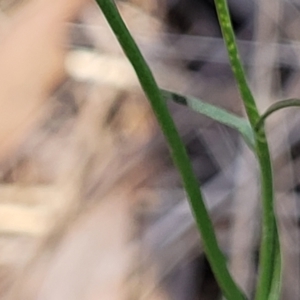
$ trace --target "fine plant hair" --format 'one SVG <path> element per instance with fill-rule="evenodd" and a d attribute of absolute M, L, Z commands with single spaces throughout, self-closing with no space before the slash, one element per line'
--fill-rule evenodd
<path fill-rule="evenodd" d="M 277 223 L 274 206 L 274 196 L 273 177 L 270 153 L 264 123 L 267 117 L 278 110 L 290 106 L 299 106 L 300 100 L 294 99 L 279 101 L 273 105 L 263 114 L 259 112 L 256 101 L 248 84 L 245 72 L 239 54 L 226 0 L 215 0 L 215 5 L 224 41 L 228 54 L 229 61 L 247 116 L 242 118 L 217 107 L 195 98 L 160 89 L 157 84 L 148 65 L 124 23 L 113 0 L 96 0 L 127 57 L 134 69 L 144 92 L 148 99 L 166 140 L 175 165 L 179 171 L 196 224 L 199 230 L 206 255 L 216 279 L 225 298 L 231 300 L 248 299 L 244 293 L 237 284 L 229 272 L 226 259 L 219 246 L 211 219 L 206 208 L 203 196 L 196 177 L 193 172 L 186 150 L 167 107 L 167 101 L 173 101 L 186 106 L 199 113 L 205 115 L 238 131 L 255 155 L 260 171 L 261 200 L 262 208 L 262 224 L 260 245 L 258 277 L 254 295 L 256 300 L 276 299 L 280 298 L 282 278 L 282 265 L 280 243 Z"/>

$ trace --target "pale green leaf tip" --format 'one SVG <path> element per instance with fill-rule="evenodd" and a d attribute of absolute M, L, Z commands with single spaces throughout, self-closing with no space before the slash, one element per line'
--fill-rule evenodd
<path fill-rule="evenodd" d="M 253 131 L 250 124 L 247 119 L 237 116 L 229 112 L 224 109 L 203 101 L 194 97 L 186 96 L 167 90 L 161 89 L 162 94 L 165 99 L 174 101 L 176 103 L 187 106 L 196 112 L 206 116 L 218 122 L 236 130 L 240 133 L 246 143 L 253 152 L 255 145 L 255 140 Z"/>

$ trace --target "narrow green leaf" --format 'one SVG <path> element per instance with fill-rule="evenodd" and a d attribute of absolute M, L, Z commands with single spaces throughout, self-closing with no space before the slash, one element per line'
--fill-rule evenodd
<path fill-rule="evenodd" d="M 266 119 L 266 118 L 275 112 L 281 109 L 289 107 L 299 107 L 300 105 L 300 99 L 296 99 L 292 98 L 293 99 L 287 99 L 279 101 L 271 105 L 262 116 L 261 116 L 256 125 L 255 128 L 256 131 L 260 130 Z"/>
<path fill-rule="evenodd" d="M 218 122 L 228 126 L 236 130 L 240 133 L 247 144 L 251 150 L 254 150 L 255 146 L 254 136 L 253 131 L 249 122 L 247 119 L 237 116 L 227 111 L 226 110 L 205 102 L 197 98 L 188 96 L 184 96 L 177 93 L 161 89 L 163 95 L 167 100 L 171 100 L 179 104 L 184 105 L 199 113 L 208 117 Z"/>

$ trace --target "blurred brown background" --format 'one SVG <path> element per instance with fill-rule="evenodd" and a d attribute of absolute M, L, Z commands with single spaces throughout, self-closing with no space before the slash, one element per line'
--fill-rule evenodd
<path fill-rule="evenodd" d="M 0 0 L 0 142 L 0 299 L 79 300 L 101 299 L 106 300 L 167 300 L 220 299 L 221 295 L 207 262 L 177 173 L 174 169 L 165 143 L 130 65 L 125 58 L 101 13 L 93 1 L 85 0 Z M 212 0 L 133 0 L 117 2 L 121 13 L 162 87 L 196 96 L 241 115 L 243 111 L 227 60 Z M 260 226 L 258 173 L 254 158 L 235 132 L 175 104 L 170 104 L 170 109 L 185 143 L 199 181 L 202 185 L 221 245 L 227 257 L 234 276 L 251 299 L 256 276 Z M 299 97 L 299 4 L 293 0 L 259 1 L 230 0 L 229 4 L 243 60 L 261 110 L 280 98 Z M 284 269 L 282 299 L 299 299 L 299 145 L 297 110 L 287 109 L 271 117 L 267 124 L 274 161 L 275 181 L 283 247 Z"/>

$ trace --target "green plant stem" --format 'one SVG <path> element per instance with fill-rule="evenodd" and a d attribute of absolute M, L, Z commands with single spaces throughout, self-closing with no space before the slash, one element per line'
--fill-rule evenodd
<path fill-rule="evenodd" d="M 277 253 L 280 252 L 280 246 L 274 208 L 274 199 L 273 178 L 269 150 L 265 135 L 265 131 L 261 130 L 259 135 L 256 135 L 257 155 L 258 158 L 261 176 L 262 194 L 262 206 L 263 210 L 262 221 L 262 237 L 260 253 L 259 268 L 259 272 L 260 272 L 257 286 L 256 297 L 257 300 L 263 300 L 268 299 L 273 282 L 278 280 L 275 275 L 280 275 L 280 272 L 275 271 L 274 267 L 276 261 L 278 261 Z"/>
<path fill-rule="evenodd" d="M 184 184 L 197 225 L 201 233 L 204 249 L 221 289 L 226 297 L 233 300 L 245 299 L 245 297 L 233 280 L 228 270 L 225 258 L 218 245 L 211 220 L 206 209 L 200 189 L 184 146 L 181 140 L 174 123 L 170 115 L 166 104 L 156 83 L 151 71 L 125 25 L 120 15 L 114 2 L 110 0 L 96 0 L 125 53 L 132 65 L 136 73 L 142 87 L 151 104 L 153 110 L 169 145 L 174 162 L 180 173 Z"/>
<path fill-rule="evenodd" d="M 263 113 L 255 126 L 255 130 L 258 131 L 259 131 L 264 122 L 268 116 L 269 116 L 275 112 L 284 108 L 291 107 L 299 107 L 300 105 L 300 99 L 293 98 L 291 99 L 287 99 L 279 101 L 273 104 L 269 107 L 265 113 Z"/>
<path fill-rule="evenodd" d="M 254 98 L 248 85 L 243 67 L 239 56 L 234 33 L 226 0 L 215 0 L 216 7 L 221 28 L 228 53 L 231 66 L 241 95 L 243 100 L 247 115 L 255 135 L 256 153 L 258 159 L 261 177 L 261 187 L 263 216 L 262 217 L 262 235 L 259 266 L 259 276 L 256 297 L 257 300 L 264 300 L 268 299 L 270 293 L 273 280 L 278 281 L 278 277 L 281 272 L 274 272 L 274 263 L 278 258 L 277 253 L 280 252 L 278 238 L 279 240 L 274 208 L 274 194 L 271 162 L 268 144 L 266 138 L 264 126 L 262 125 L 259 131 L 255 131 L 255 127 L 260 117 Z"/>
<path fill-rule="evenodd" d="M 281 282 L 282 280 L 281 275 L 282 277 L 281 266 L 281 254 L 279 250 L 280 250 L 279 240 L 277 238 L 277 242 L 278 244 L 276 248 L 277 249 L 276 254 L 274 265 L 274 274 L 272 282 L 272 284 L 268 300 L 279 300 L 281 296 L 281 288 L 282 284 Z"/>

